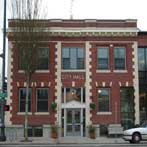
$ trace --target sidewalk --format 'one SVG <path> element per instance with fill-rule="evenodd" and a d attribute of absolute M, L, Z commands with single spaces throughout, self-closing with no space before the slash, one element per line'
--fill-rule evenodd
<path fill-rule="evenodd" d="M 57 139 L 49 139 L 45 138 L 47 139 L 37 138 L 29 138 L 30 141 L 28 142 L 24 142 L 21 140 L 8 140 L 4 142 L 0 142 L 0 146 L 2 144 L 119 144 L 126 143 L 126 141 L 124 141 L 121 137 L 119 138 L 114 138 L 116 137 L 111 138 L 107 137 L 99 137 L 95 139 L 91 139 L 87 137 L 61 137 Z"/>

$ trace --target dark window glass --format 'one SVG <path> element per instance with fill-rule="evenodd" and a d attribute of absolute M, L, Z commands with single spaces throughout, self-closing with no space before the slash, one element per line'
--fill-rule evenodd
<path fill-rule="evenodd" d="M 39 48 L 38 53 L 38 69 L 41 70 L 47 70 L 48 69 L 49 55 L 49 49 L 47 48 Z"/>
<path fill-rule="evenodd" d="M 98 111 L 101 112 L 109 112 L 110 110 L 110 92 L 108 88 L 99 88 L 98 91 Z"/>
<path fill-rule="evenodd" d="M 33 60 L 29 63 L 34 65 L 32 66 L 36 66 L 37 64 L 37 69 L 40 70 L 46 70 L 48 69 L 49 59 L 49 49 L 47 48 L 38 48 L 40 49 L 36 50 L 36 54 L 37 58 L 34 56 L 34 60 Z M 30 58 L 30 60 L 33 59 L 32 56 L 33 58 L 33 50 L 30 49 L 29 52 L 27 49 L 23 49 L 23 48 L 18 52 L 20 52 L 19 57 L 19 69 L 21 70 L 25 70 L 27 67 L 28 62 L 25 62 L 25 61 Z M 28 57 L 28 53 L 30 56 Z M 26 55 L 28 58 L 26 59 Z"/>
<path fill-rule="evenodd" d="M 43 130 L 42 126 L 29 126 L 28 129 L 28 137 L 42 137 L 43 135 Z"/>
<path fill-rule="evenodd" d="M 125 65 L 126 61 L 125 62 L 126 58 L 125 60 L 126 57 L 125 48 L 115 48 L 114 51 L 114 65 L 116 66 L 114 66 L 116 70 L 124 70 L 125 69 Z"/>
<path fill-rule="evenodd" d="M 37 89 L 37 112 L 48 112 L 48 89 L 46 88 L 41 88 Z"/>
<path fill-rule="evenodd" d="M 129 88 L 121 88 L 120 92 L 121 91 L 120 95 L 121 93 L 121 116 L 122 120 L 121 121 L 122 125 L 124 128 L 125 129 L 131 128 L 134 127 L 134 92 L 133 88 L 127 87 Z"/>
<path fill-rule="evenodd" d="M 145 63 L 145 60 L 147 61 L 146 59 L 147 57 L 145 59 L 146 54 L 145 55 L 146 49 L 144 48 L 139 48 L 138 51 L 138 67 L 139 71 L 144 71 L 146 66 L 145 65 L 146 61 Z"/>
<path fill-rule="evenodd" d="M 84 69 L 85 64 L 84 61 L 85 60 L 84 57 L 84 49 L 82 48 L 63 48 L 62 51 L 62 68 L 65 69 Z"/>
<path fill-rule="evenodd" d="M 25 108 L 26 96 L 26 88 L 20 88 L 19 91 L 19 112 L 25 112 Z M 29 89 L 29 93 L 28 106 L 28 112 L 31 112 L 31 89 Z"/>
<path fill-rule="evenodd" d="M 108 61 L 108 48 L 98 48 L 97 51 L 97 68 L 101 70 L 107 70 L 109 68 Z"/>
<path fill-rule="evenodd" d="M 24 70 L 25 68 L 25 64 L 23 63 L 25 56 L 25 49 L 20 49 L 19 52 L 20 53 L 19 56 L 19 68 L 20 70 Z"/>

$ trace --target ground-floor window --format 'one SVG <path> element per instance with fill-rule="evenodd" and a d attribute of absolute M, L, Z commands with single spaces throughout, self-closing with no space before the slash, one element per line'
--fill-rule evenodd
<path fill-rule="evenodd" d="M 131 87 L 123 87 L 120 89 L 121 99 L 121 123 L 124 129 L 126 129 L 134 127 L 134 119 L 135 121 L 134 112 L 134 89 Z"/>
<path fill-rule="evenodd" d="M 37 88 L 37 112 L 48 112 L 48 88 Z"/>
<path fill-rule="evenodd" d="M 109 112 L 110 110 L 110 89 L 108 88 L 99 88 L 98 91 L 98 112 Z"/>
<path fill-rule="evenodd" d="M 28 129 L 28 137 L 42 137 L 43 135 L 43 130 L 42 126 L 29 126 Z"/>
<path fill-rule="evenodd" d="M 141 84 L 143 85 L 139 85 L 139 89 L 140 87 L 139 92 L 140 92 L 139 95 L 139 99 L 140 113 L 140 121 L 141 123 L 145 121 L 146 119 L 147 121 L 147 85 L 145 84 Z"/>
<path fill-rule="evenodd" d="M 19 112 L 25 112 L 25 108 L 26 98 L 26 88 L 19 88 Z M 29 92 L 28 105 L 28 111 L 31 112 L 31 88 L 29 88 Z"/>

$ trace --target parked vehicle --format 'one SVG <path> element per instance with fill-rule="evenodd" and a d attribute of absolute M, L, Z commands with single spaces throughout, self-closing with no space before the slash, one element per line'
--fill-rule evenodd
<path fill-rule="evenodd" d="M 136 128 L 129 129 L 124 131 L 123 135 L 123 139 L 130 142 L 131 143 L 138 143 L 142 140 L 147 140 L 147 121 L 143 123 L 143 124 Z"/>

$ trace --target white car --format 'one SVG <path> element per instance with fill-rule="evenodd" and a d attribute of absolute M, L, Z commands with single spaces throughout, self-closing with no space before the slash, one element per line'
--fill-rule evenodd
<path fill-rule="evenodd" d="M 136 128 L 129 129 L 124 131 L 123 135 L 123 139 L 130 142 L 131 143 L 138 143 L 142 140 L 147 140 L 147 122 L 144 123 L 140 126 Z"/>

